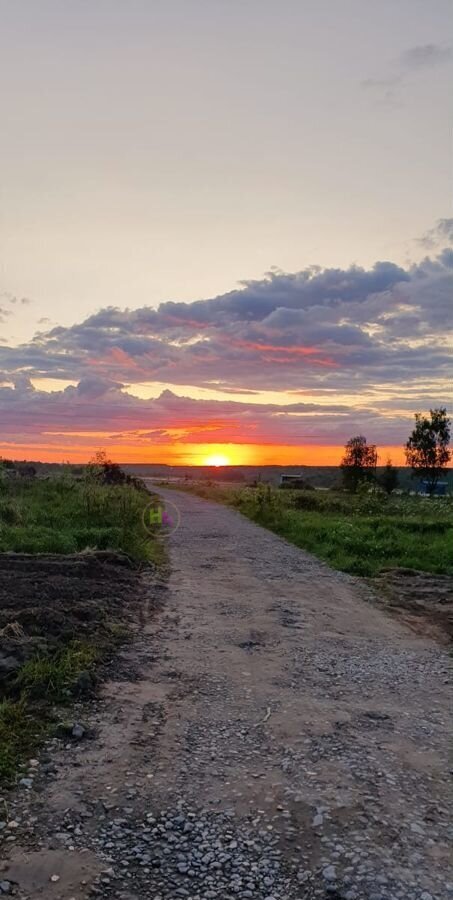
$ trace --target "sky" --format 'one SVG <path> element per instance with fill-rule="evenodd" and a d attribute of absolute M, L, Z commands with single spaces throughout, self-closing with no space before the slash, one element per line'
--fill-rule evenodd
<path fill-rule="evenodd" d="M 337 464 L 347 438 L 360 433 L 399 463 L 415 412 L 450 403 L 453 236 L 450 85 L 453 66 L 452 6 L 447 0 L 157 0 L 0 0 L 1 193 L 0 198 L 0 455 L 16 458 L 85 461 L 101 446 L 117 461 L 203 463 L 219 455 L 236 464 Z"/>

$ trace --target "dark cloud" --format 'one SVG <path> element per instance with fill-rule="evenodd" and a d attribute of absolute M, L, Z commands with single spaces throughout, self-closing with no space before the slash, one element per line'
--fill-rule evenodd
<path fill-rule="evenodd" d="M 449 45 L 444 45 L 429 43 L 424 45 L 418 45 L 410 48 L 403 52 L 394 64 L 394 70 L 388 75 L 367 78 L 361 81 L 362 88 L 375 91 L 385 104 L 397 106 L 401 105 L 398 101 L 399 90 L 410 77 L 420 71 L 434 68 L 453 61 L 453 48 Z"/>
<path fill-rule="evenodd" d="M 310 442 L 338 443 L 358 426 L 382 443 L 400 440 L 408 425 L 389 400 L 387 407 L 366 405 L 363 400 L 378 391 L 396 392 L 414 410 L 429 395 L 441 396 L 451 365 L 447 336 L 453 284 L 453 251 L 446 249 L 406 269 L 384 260 L 371 268 L 323 269 L 311 267 L 297 273 L 271 272 L 263 279 L 243 282 L 237 290 L 209 299 L 188 303 L 164 302 L 156 309 L 146 307 L 136 310 L 109 307 L 68 328 L 59 326 L 38 334 L 33 341 L 18 347 L 0 347 L 0 361 L 5 383 L 14 382 L 16 388 L 4 387 L 0 392 L 0 421 L 9 433 L 43 434 L 45 430 L 76 431 L 138 432 L 137 440 L 168 440 L 169 429 L 178 429 L 179 440 Z M 210 388 L 223 392 L 228 398 L 221 402 L 182 399 L 167 391 L 158 401 L 133 398 L 122 386 L 153 382 Z M 323 404 L 276 407 L 230 399 L 237 392 L 252 394 L 262 390 L 306 393 L 323 398 Z M 50 394 L 32 390 L 30 378 L 49 377 L 77 382 L 77 386 Z M 451 233 L 451 220 L 442 219 L 433 230 L 446 239 Z M 350 397 L 351 407 L 334 402 L 338 394 Z"/>
<path fill-rule="evenodd" d="M 59 446 L 65 441 L 80 444 L 79 434 L 95 434 L 95 441 L 101 433 L 103 443 L 120 442 L 123 446 L 152 445 L 163 443 L 250 443 L 281 444 L 297 446 L 305 444 L 343 444 L 352 433 L 365 430 L 371 439 L 386 443 L 400 443 L 409 429 L 405 421 L 375 407 L 363 405 L 357 408 L 337 403 L 254 404 L 234 401 L 201 400 L 177 396 L 166 389 L 157 399 L 142 400 L 116 388 L 109 388 L 102 396 L 85 393 L 78 385 L 56 392 L 30 391 L 25 386 L 0 388 L 0 411 L 2 422 L 2 440 L 34 443 L 38 440 Z"/>
<path fill-rule="evenodd" d="M 120 389 L 124 387 L 123 384 L 102 378 L 95 375 L 89 375 L 83 377 L 77 385 L 77 392 L 80 397 L 91 398 L 99 398 L 104 396 L 110 391 Z"/>
<path fill-rule="evenodd" d="M 7 371 L 23 371 L 30 375 L 78 380 L 94 377 L 93 386 L 151 381 L 208 386 L 219 381 L 228 390 L 295 389 L 333 385 L 355 390 L 359 378 L 365 385 L 370 379 L 387 382 L 396 368 L 410 374 L 417 364 L 427 376 L 440 371 L 445 364 L 443 322 L 448 309 L 452 285 L 451 254 L 444 252 L 435 259 L 428 259 L 406 270 L 389 262 L 379 262 L 368 271 L 356 266 L 346 270 L 310 268 L 295 274 L 273 272 L 260 281 L 244 282 L 241 288 L 221 296 L 192 303 L 163 303 L 156 309 L 121 310 L 112 306 L 69 328 L 57 327 L 41 333 L 30 343 L 17 348 L 0 348 L 1 366 Z"/>
<path fill-rule="evenodd" d="M 417 242 L 429 250 L 446 244 L 453 244 L 453 218 L 443 218 L 438 220 L 435 226 L 427 231 Z M 444 256 L 442 261 L 444 265 L 449 265 L 451 268 L 452 250 L 443 250 Z"/>
<path fill-rule="evenodd" d="M 403 76 L 399 73 L 398 75 L 380 78 L 367 78 L 361 81 L 361 87 L 374 93 L 376 97 L 380 99 L 383 105 L 388 106 L 402 106 L 398 99 L 398 89 L 403 80 Z"/>
<path fill-rule="evenodd" d="M 20 297 L 13 294 L 8 291 L 0 292 L 0 297 L 2 298 L 12 305 L 29 305 L 32 301 L 28 298 L 24 296 Z"/>
<path fill-rule="evenodd" d="M 17 393 L 25 394 L 36 391 L 29 377 L 25 374 L 13 374 L 11 377 L 12 382 Z"/>
<path fill-rule="evenodd" d="M 401 64 L 404 68 L 411 69 L 415 69 L 432 68 L 450 62 L 453 58 L 453 48 L 450 46 L 428 43 L 429 44 L 415 46 L 404 52 L 401 56 Z"/>

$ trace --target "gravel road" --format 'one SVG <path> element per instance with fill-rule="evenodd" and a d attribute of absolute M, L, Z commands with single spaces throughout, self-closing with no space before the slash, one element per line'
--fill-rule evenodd
<path fill-rule="evenodd" d="M 450 848 L 452 834 L 448 752 L 452 718 L 448 655 L 441 647 L 416 635 L 375 607 L 360 582 L 338 573 L 230 510 L 183 493 L 163 490 L 161 495 L 179 506 L 182 524 L 170 539 L 171 575 L 142 598 L 142 628 L 134 645 L 121 655 L 100 701 L 81 713 L 87 732 L 82 739 L 50 747 L 42 760 L 34 762 L 8 819 L 8 860 L 0 876 L 0 888 L 26 898 L 65 900 L 93 897 L 150 900 L 249 898 L 253 900 L 306 900 L 317 897 L 335 900 L 440 900 L 453 897 Z M 148 616 L 149 603 L 158 592 L 160 611 Z"/>

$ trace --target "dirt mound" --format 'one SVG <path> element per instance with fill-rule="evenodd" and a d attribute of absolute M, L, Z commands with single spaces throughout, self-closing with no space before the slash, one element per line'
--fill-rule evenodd
<path fill-rule="evenodd" d="M 140 573 L 135 564 L 124 554 L 108 552 L 92 552 L 64 556 L 56 555 L 0 554 L 0 687 L 32 656 L 49 654 L 74 640 L 93 639 L 93 632 L 101 636 L 117 624 L 137 616 L 141 596 L 140 587 Z"/>
<path fill-rule="evenodd" d="M 453 577 L 446 575 L 437 575 L 406 568 L 394 568 L 383 571 L 375 581 L 385 599 L 387 605 L 397 610 L 408 612 L 403 616 L 410 625 L 418 630 L 426 633 L 427 627 L 432 626 L 447 640 L 453 640 Z"/>

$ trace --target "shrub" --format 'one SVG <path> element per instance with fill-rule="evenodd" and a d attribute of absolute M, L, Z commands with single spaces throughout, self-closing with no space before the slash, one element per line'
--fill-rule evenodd
<path fill-rule="evenodd" d="M 322 503 L 316 493 L 306 492 L 302 492 L 295 496 L 293 501 L 295 509 L 306 510 L 318 510 L 322 508 Z"/>

